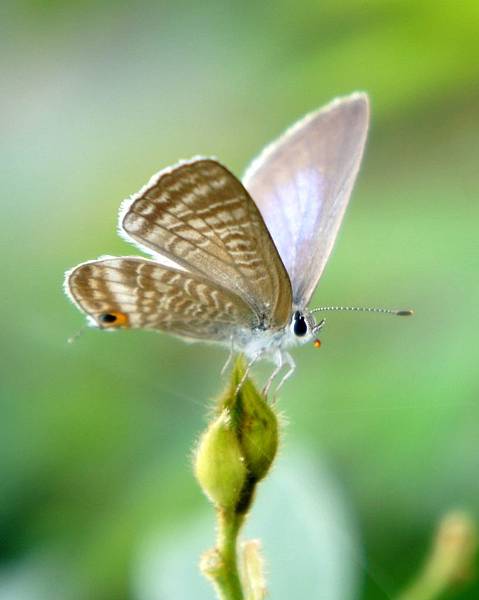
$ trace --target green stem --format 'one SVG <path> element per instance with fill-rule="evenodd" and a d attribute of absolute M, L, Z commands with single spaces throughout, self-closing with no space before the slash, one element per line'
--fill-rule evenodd
<path fill-rule="evenodd" d="M 243 600 L 244 596 L 238 569 L 237 556 L 237 542 L 239 531 L 244 520 L 244 515 L 235 512 L 218 509 L 217 513 L 218 521 L 218 529 L 217 550 L 220 559 L 218 564 L 218 568 L 211 575 L 216 584 L 221 600 Z"/>
<path fill-rule="evenodd" d="M 250 600 L 253 596 L 244 592 L 239 572 L 237 548 L 238 542 L 238 535 L 253 498 L 256 484 L 255 478 L 248 475 L 240 494 L 238 504 L 234 510 L 228 510 L 217 507 L 217 546 L 203 555 L 200 567 L 205 576 L 212 580 L 220 600 Z"/>

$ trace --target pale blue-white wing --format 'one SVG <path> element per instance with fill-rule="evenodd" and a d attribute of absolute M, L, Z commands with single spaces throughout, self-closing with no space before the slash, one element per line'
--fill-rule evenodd
<path fill-rule="evenodd" d="M 291 280 L 294 305 L 301 308 L 307 305 L 322 273 L 331 251 L 348 202 L 360 164 L 366 140 L 369 117 L 369 106 L 367 94 L 357 93 L 337 99 L 321 109 L 305 117 L 264 150 L 248 169 L 242 181 L 259 208 Z"/>

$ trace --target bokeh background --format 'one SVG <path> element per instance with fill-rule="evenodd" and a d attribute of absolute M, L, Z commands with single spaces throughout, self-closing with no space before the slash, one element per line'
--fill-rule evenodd
<path fill-rule="evenodd" d="M 272 598 L 374 599 L 395 597 L 414 577 L 427 554 L 437 522 L 451 509 L 464 509 L 479 517 L 478 303 L 479 299 L 478 188 L 479 126 L 479 5 L 476 0 L 458 2 L 358 0 L 307 2 L 140 2 L 7 0 L 2 3 L 1 34 L 0 156 L 2 220 L 0 390 L 0 600 L 147 600 L 212 598 L 212 592 L 196 571 L 198 552 L 213 545 L 212 511 L 191 477 L 190 455 L 195 440 L 204 426 L 209 402 L 222 387 L 219 372 L 226 352 L 212 346 L 189 345 L 165 336 L 139 332 L 105 333 L 88 330 L 71 346 L 66 340 L 80 328 L 84 320 L 62 294 L 63 270 L 103 254 L 135 254 L 115 233 L 119 202 L 142 186 L 156 170 L 196 154 L 216 155 L 239 176 L 258 150 L 303 114 L 339 95 L 360 89 L 370 92 L 373 120 L 362 170 L 332 257 L 316 293 L 314 304 L 347 304 L 415 307 L 414 320 L 343 314 L 330 315 L 320 351 L 306 346 L 296 352 L 298 371 L 282 392 L 280 407 L 287 422 L 278 465 L 261 490 L 248 533 L 263 537 Z M 457 589 L 457 598 L 479 598 L 479 586 L 473 579 Z"/>

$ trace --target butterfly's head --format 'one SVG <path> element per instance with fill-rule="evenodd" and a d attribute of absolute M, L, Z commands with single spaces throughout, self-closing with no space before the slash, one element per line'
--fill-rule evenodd
<path fill-rule="evenodd" d="M 291 317 L 290 330 L 294 337 L 295 341 L 299 344 L 301 344 L 309 341 L 317 334 L 324 324 L 324 319 L 317 323 L 313 315 L 310 311 L 302 310 L 295 310 Z"/>

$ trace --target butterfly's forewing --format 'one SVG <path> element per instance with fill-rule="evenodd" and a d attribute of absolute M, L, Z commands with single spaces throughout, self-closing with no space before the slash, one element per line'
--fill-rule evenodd
<path fill-rule="evenodd" d="M 115 328 L 119 326 L 160 330 L 189 338 L 216 341 L 227 341 L 242 327 L 250 329 L 258 325 L 257 318 L 249 306 L 236 295 L 199 275 L 165 267 L 156 262 L 140 258 L 112 257 L 80 264 L 67 274 L 66 285 L 67 292 L 76 305 L 98 326 L 104 328 Z"/>
<path fill-rule="evenodd" d="M 368 99 L 366 94 L 357 93 L 347 97 L 338 99 L 320 110 L 309 115 L 295 125 L 261 154 L 247 170 L 243 182 L 259 208 L 290 277 L 294 304 L 302 308 L 306 306 L 317 284 L 329 256 L 348 202 L 359 167 L 365 144 L 369 117 Z"/>
<path fill-rule="evenodd" d="M 142 248 L 173 261 L 190 272 L 203 276 L 213 283 L 238 295 L 259 317 L 263 327 L 278 328 L 284 326 L 290 318 L 292 299 L 291 287 L 288 276 L 259 211 L 240 181 L 223 166 L 211 159 L 197 159 L 166 170 L 154 177 L 147 186 L 125 203 L 120 215 L 120 232 Z"/>

